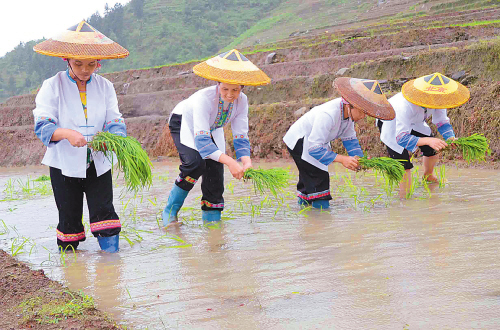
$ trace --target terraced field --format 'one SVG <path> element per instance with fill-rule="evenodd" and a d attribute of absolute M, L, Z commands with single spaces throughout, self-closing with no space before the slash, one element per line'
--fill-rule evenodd
<path fill-rule="evenodd" d="M 319 30 L 315 30 L 276 42 L 247 47 L 240 49 L 273 79 L 272 84 L 264 87 L 246 87 L 244 91 L 250 99 L 250 134 L 254 158 L 279 158 L 287 155 L 281 139 L 288 128 L 299 116 L 312 107 L 338 96 L 332 86 L 332 81 L 339 75 L 382 80 L 385 92 L 391 95 L 399 91 L 402 84 L 411 78 L 437 71 L 456 78 L 471 89 L 472 96 L 469 102 L 458 109 L 449 112 L 458 135 L 468 135 L 474 132 L 483 132 L 491 139 L 493 152 L 492 160 L 500 159 L 500 145 L 498 137 L 500 122 L 500 107 L 496 101 L 500 93 L 499 74 L 500 62 L 499 57 L 500 41 L 497 37 L 500 30 L 500 7 L 487 8 L 454 12 L 381 21 L 368 24 L 358 23 L 342 24 Z M 177 103 L 199 89 L 213 84 L 192 74 L 193 63 L 142 70 L 131 70 L 103 75 L 113 82 L 118 95 L 120 108 L 126 120 L 129 134 L 137 138 L 152 157 L 171 155 L 175 153 L 166 125 L 169 113 Z M 0 106 L 0 143 L 5 156 L 0 160 L 0 166 L 15 166 L 39 164 L 45 149 L 33 133 L 32 110 L 35 106 L 34 95 L 23 95 L 10 98 Z M 362 147 L 374 156 L 384 155 L 385 151 L 372 121 L 368 120 L 357 126 Z"/>

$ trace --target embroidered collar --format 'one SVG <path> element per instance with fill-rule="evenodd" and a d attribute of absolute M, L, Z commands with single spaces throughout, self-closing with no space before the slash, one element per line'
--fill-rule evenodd
<path fill-rule="evenodd" d="M 343 118 L 345 117 L 344 114 L 344 105 L 348 105 L 349 104 L 342 96 L 341 98 L 340 107 L 341 113 L 341 117 L 342 121 L 352 119 L 348 116 L 347 118 Z"/>
<path fill-rule="evenodd" d="M 73 79 L 69 73 L 69 69 L 66 70 L 67 76 L 70 80 L 71 81 L 76 84 L 76 81 Z M 85 83 L 88 84 L 91 82 L 91 81 L 93 77 L 93 75 L 91 75 L 89 80 Z"/>
<path fill-rule="evenodd" d="M 218 111 L 215 120 L 210 129 L 212 131 L 218 128 L 222 127 L 227 123 L 231 116 L 233 108 L 233 102 L 229 103 L 227 110 L 224 110 L 224 103 L 219 94 Z"/>

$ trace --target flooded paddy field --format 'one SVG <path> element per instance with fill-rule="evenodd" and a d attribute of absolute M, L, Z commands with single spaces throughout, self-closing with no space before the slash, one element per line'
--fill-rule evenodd
<path fill-rule="evenodd" d="M 400 201 L 395 191 L 389 191 L 383 179 L 370 172 L 353 174 L 340 167 L 330 167 L 332 199 L 330 210 L 322 211 L 299 208 L 295 195 L 295 178 L 286 194 L 278 198 L 256 195 L 251 184 L 232 179 L 226 170 L 225 208 L 221 225 L 208 227 L 201 222 L 199 184 L 190 193 L 180 214 L 184 225 L 166 229 L 161 228 L 161 213 L 178 172 L 177 162 L 155 163 L 152 189 L 136 194 L 124 193 L 121 174 L 115 181 L 114 204 L 123 225 L 118 254 L 103 254 L 88 227 L 88 213 L 85 208 L 84 222 L 88 230 L 86 241 L 80 243 L 78 253 L 57 253 L 55 230 L 58 216 L 49 181 L 33 181 L 49 172 L 47 167 L 4 168 L 0 170 L 0 248 L 36 269 L 42 268 L 50 278 L 94 297 L 98 308 L 110 314 L 120 323 L 134 329 L 226 329 L 233 328 L 256 329 L 322 328 L 347 329 L 494 329 L 500 327 L 500 190 L 500 171 L 474 169 L 440 168 L 441 185 L 417 186 L 411 198 Z M 294 163 L 256 163 L 262 167 L 289 167 L 297 177 Z"/>

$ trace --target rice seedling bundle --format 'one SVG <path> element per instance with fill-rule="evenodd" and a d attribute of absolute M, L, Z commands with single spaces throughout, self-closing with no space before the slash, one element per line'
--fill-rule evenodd
<path fill-rule="evenodd" d="M 267 189 L 274 195 L 272 196 L 278 197 L 278 194 L 283 192 L 284 188 L 286 188 L 291 177 L 289 171 L 286 169 L 281 168 L 263 169 L 260 168 L 256 169 L 250 168 L 245 171 L 243 179 L 246 181 L 250 179 L 253 183 L 254 188 L 256 192 L 260 192 L 262 195 Z"/>
<path fill-rule="evenodd" d="M 400 161 L 387 157 L 377 157 L 369 159 L 366 156 L 359 159 L 359 163 L 363 169 L 374 169 L 377 171 L 381 172 L 385 179 L 389 181 L 389 185 L 392 186 L 399 183 L 402 179 L 405 173 L 404 167 Z"/>
<path fill-rule="evenodd" d="M 90 148 L 96 151 L 104 152 L 107 158 L 113 163 L 113 151 L 116 156 L 119 170 L 123 172 L 127 189 L 130 191 L 136 191 L 140 188 L 149 188 L 152 183 L 152 177 L 151 168 L 152 164 L 147 154 L 142 148 L 140 143 L 132 137 L 123 137 L 107 132 L 98 132 L 89 143 Z"/>
<path fill-rule="evenodd" d="M 484 135 L 475 133 L 468 137 L 461 137 L 454 140 L 450 140 L 446 141 L 451 145 L 454 145 L 461 150 L 463 155 L 463 159 L 469 162 L 474 161 L 484 161 L 487 154 L 491 154 L 488 141 Z"/>

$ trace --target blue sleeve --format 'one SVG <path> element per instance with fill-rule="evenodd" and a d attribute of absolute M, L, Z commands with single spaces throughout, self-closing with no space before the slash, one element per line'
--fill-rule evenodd
<path fill-rule="evenodd" d="M 417 141 L 418 143 L 419 138 L 406 132 L 402 132 L 401 134 L 396 137 L 397 143 L 402 147 L 412 152 L 416 151 L 417 145 Z"/>
<path fill-rule="evenodd" d="M 444 124 L 438 127 L 438 130 L 440 134 L 441 134 L 445 141 L 449 139 L 450 138 L 455 137 L 455 135 L 452 127 L 451 124 L 447 123 Z"/>
<path fill-rule="evenodd" d="M 328 165 L 334 161 L 337 156 L 337 155 L 334 151 L 329 150 L 324 146 L 320 145 L 316 145 L 314 146 L 313 146 L 308 149 L 308 153 L 314 158 L 324 165 L 328 166 Z"/>
<path fill-rule="evenodd" d="M 52 136 L 54 132 L 58 127 L 54 120 L 48 117 L 38 117 L 40 118 L 36 118 L 34 129 L 36 135 L 42 142 L 45 146 L 48 146 L 51 141 Z M 57 143 L 58 141 L 56 142 L 51 142 L 53 143 Z"/>
<path fill-rule="evenodd" d="M 104 124 L 103 129 L 103 131 L 107 131 L 113 134 L 114 134 L 125 137 L 127 136 L 126 126 L 124 121 L 123 118 L 118 118 L 113 120 L 112 120 Z"/>
<path fill-rule="evenodd" d="M 234 138 L 233 140 L 234 148 L 236 153 L 236 157 L 238 160 L 242 158 L 240 157 L 246 156 L 250 157 L 250 151 L 251 151 L 249 139 L 247 138 Z"/>
<path fill-rule="evenodd" d="M 364 156 L 358 140 L 357 138 L 353 138 L 353 139 L 346 140 L 342 140 L 342 142 L 344 146 L 348 153 L 348 155 L 352 157 L 357 156 L 362 157 Z"/>
<path fill-rule="evenodd" d="M 209 132 L 205 131 L 200 131 L 195 134 L 195 139 L 194 137 L 195 145 L 201 156 L 204 159 L 208 158 L 208 156 L 215 152 L 219 150 L 218 148 L 212 140 L 212 139 Z"/>

